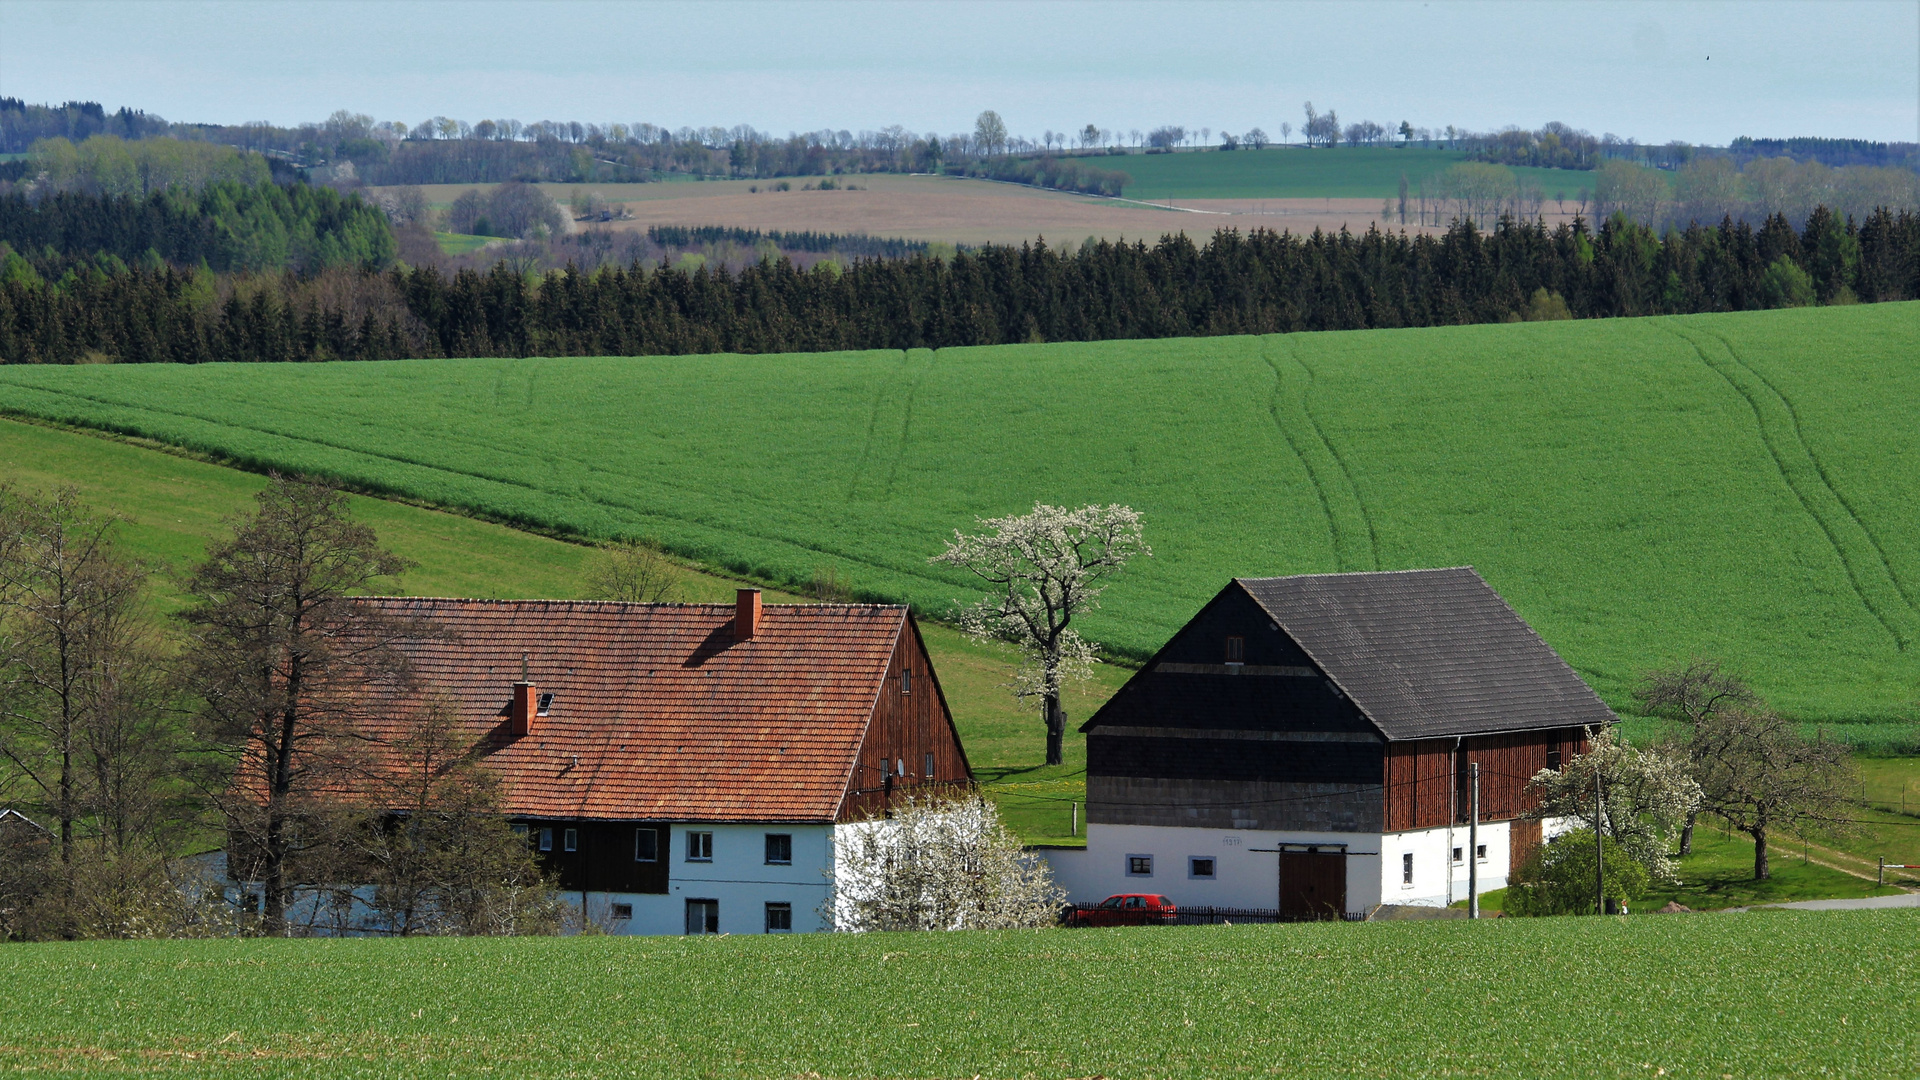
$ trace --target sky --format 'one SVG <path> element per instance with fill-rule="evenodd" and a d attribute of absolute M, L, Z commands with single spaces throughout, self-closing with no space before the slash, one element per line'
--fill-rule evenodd
<path fill-rule="evenodd" d="M 1797 2 L 1529 2 L 1239 3 L 707 2 L 328 2 L 184 3 L 161 0 L 0 1 L 0 94 L 37 102 L 92 100 L 194 122 L 317 122 L 338 108 L 413 124 L 434 115 L 687 126 L 746 124 L 773 133 L 902 125 L 916 132 L 968 132 L 981 109 L 996 109 L 1015 135 L 1096 125 L 1118 131 L 1172 124 L 1223 132 L 1301 124 L 1305 101 L 1350 121 L 1488 130 L 1554 121 L 1649 142 L 1724 144 L 1736 136 L 1820 136 L 1920 142 L 1920 0 Z"/>

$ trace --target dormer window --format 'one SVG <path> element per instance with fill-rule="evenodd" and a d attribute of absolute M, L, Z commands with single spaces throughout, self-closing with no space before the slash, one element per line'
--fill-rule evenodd
<path fill-rule="evenodd" d="M 1230 663 L 1244 663 L 1245 647 L 1244 636 L 1228 636 L 1225 640 L 1225 662 Z"/>
<path fill-rule="evenodd" d="M 536 712 L 538 716 L 548 716 L 556 695 L 552 692 L 539 693 Z"/>

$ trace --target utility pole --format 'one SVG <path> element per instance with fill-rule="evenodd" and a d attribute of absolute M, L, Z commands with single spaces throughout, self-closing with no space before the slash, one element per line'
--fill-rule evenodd
<path fill-rule="evenodd" d="M 1595 771 L 1595 831 L 1596 853 L 1596 914 L 1604 915 L 1604 871 L 1602 813 L 1602 785 L 1600 764 L 1596 759 L 1594 763 Z"/>
<path fill-rule="evenodd" d="M 1479 919 L 1479 896 L 1477 878 L 1478 827 L 1480 815 L 1479 806 L 1479 767 L 1477 761 L 1469 764 L 1471 783 L 1468 858 L 1468 918 Z"/>

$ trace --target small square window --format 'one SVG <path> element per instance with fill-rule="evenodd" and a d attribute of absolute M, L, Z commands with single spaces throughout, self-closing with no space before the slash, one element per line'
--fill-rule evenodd
<path fill-rule="evenodd" d="M 537 848 L 540 852 L 552 852 L 554 837 L 552 828 L 540 828 L 538 832 Z"/>
<path fill-rule="evenodd" d="M 537 711 L 537 716 L 548 716 L 556 696 L 552 691 L 538 694 Z"/>
<path fill-rule="evenodd" d="M 1216 879 L 1216 860 L 1211 857 L 1190 857 L 1189 864 L 1189 877 L 1195 879 Z"/>
<path fill-rule="evenodd" d="M 1403 886 L 1411 886 L 1414 882 L 1414 856 L 1411 852 L 1402 854 L 1402 876 Z"/>
<path fill-rule="evenodd" d="M 689 831 L 686 835 L 686 862 L 711 862 L 713 857 L 712 852 L 712 833 Z"/>
<path fill-rule="evenodd" d="M 789 933 L 792 929 L 792 904 L 770 902 L 765 904 L 765 933 Z"/>
<path fill-rule="evenodd" d="M 1487 858 L 1487 845 L 1481 844 L 1476 847 L 1476 860 L 1484 862 Z"/>
<path fill-rule="evenodd" d="M 650 828 L 636 829 L 635 840 L 635 862 L 658 862 L 659 834 L 657 830 Z"/>
<path fill-rule="evenodd" d="M 1151 877 L 1153 873 L 1153 857 L 1149 855 L 1127 855 L 1127 876 L 1146 877 Z"/>
<path fill-rule="evenodd" d="M 1225 640 L 1225 658 L 1227 663 L 1239 663 L 1244 661 L 1244 636 L 1228 636 Z"/>
<path fill-rule="evenodd" d="M 790 834 L 765 834 L 765 864 L 770 865 L 790 865 L 792 861 L 792 838 Z"/>
<path fill-rule="evenodd" d="M 629 903 L 613 903 L 611 907 L 611 919 L 618 921 L 624 921 L 631 920 L 633 916 L 633 905 Z"/>
<path fill-rule="evenodd" d="M 563 850 L 567 852 L 576 852 L 578 849 L 578 830 L 573 828 L 564 829 L 563 836 Z"/>
<path fill-rule="evenodd" d="M 929 752 L 924 755 L 923 779 L 930 781 L 935 779 L 936 773 L 936 757 L 934 753 Z"/>
<path fill-rule="evenodd" d="M 1451 850 L 1451 861 L 1456 864 L 1463 862 L 1464 850 L 1462 847 L 1453 847 Z"/>

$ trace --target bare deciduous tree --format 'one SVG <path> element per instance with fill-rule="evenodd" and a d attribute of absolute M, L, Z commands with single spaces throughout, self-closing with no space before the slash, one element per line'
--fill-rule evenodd
<path fill-rule="evenodd" d="M 92 512 L 70 488 L 45 498 L 0 491 L 0 680 L 0 757 L 46 811 L 61 863 L 74 861 L 78 828 L 92 826 L 113 855 L 127 851 L 154 818 L 169 760 L 170 734 L 162 713 L 164 692 L 158 660 L 138 611 L 146 580 L 146 572 L 115 549 L 116 518 Z"/>
<path fill-rule="evenodd" d="M 557 932 L 563 907 L 550 884 L 542 878 L 530 846 L 501 814 L 499 779 L 479 764 L 475 741 L 461 733 L 453 708 L 431 698 L 415 708 L 398 738 L 379 747 L 379 759 L 357 787 L 363 816 L 347 834 L 339 880 L 372 887 L 373 929 L 402 936 L 429 934 L 492 935 Z"/>
<path fill-rule="evenodd" d="M 588 595 L 593 599 L 639 603 L 662 603 L 672 601 L 680 590 L 681 575 L 670 559 L 656 546 L 645 541 L 625 540 L 611 546 L 599 555 L 589 569 L 586 581 Z"/>
<path fill-rule="evenodd" d="M 238 768 L 230 781 L 221 776 L 205 786 L 225 818 L 235 874 L 263 883 L 266 932 L 286 933 L 286 908 L 296 882 L 293 863 L 306 851 L 324 851 L 337 840 L 315 826 L 328 820 L 333 800 L 360 764 L 365 743 L 363 713 L 376 698 L 404 697 L 405 663 L 391 645 L 401 637 L 426 637 L 431 630 L 404 620 L 385 620 L 352 603 L 351 596 L 409 567 L 407 561 L 379 546 L 373 530 L 352 521 L 344 494 L 321 484 L 277 476 L 257 496 L 256 510 L 233 520 L 231 537 L 214 545 L 187 583 L 194 602 L 184 616 L 191 633 L 184 661 L 188 682 L 199 701 L 204 736 Z"/>
<path fill-rule="evenodd" d="M 1011 929 L 1053 925 L 1066 894 L 1053 883 L 1047 861 L 1029 852 L 1001 822 L 993 805 L 974 795 L 959 799 L 935 797 L 910 798 L 887 817 L 857 823 L 840 831 L 836 840 L 834 888 L 820 914 L 839 931 Z"/>
<path fill-rule="evenodd" d="M 999 153 L 1004 149 L 1008 138 L 1008 133 L 1005 123 L 995 110 L 986 110 L 979 114 L 976 120 L 974 137 L 980 153 L 987 155 Z"/>
<path fill-rule="evenodd" d="M 1703 792 L 1702 806 L 1754 840 L 1754 880 L 1770 878 L 1768 843 L 1773 830 L 1803 824 L 1843 824 L 1851 806 L 1855 772 L 1848 748 L 1840 743 L 1802 738 L 1793 723 L 1764 708 L 1731 707 L 1713 713 L 1695 727 L 1688 743 L 1695 776 Z"/>
<path fill-rule="evenodd" d="M 1683 665 L 1646 673 L 1635 692 L 1645 715 L 1662 717 L 1686 726 L 1686 731 L 1672 733 L 1669 741 L 1677 744 L 1690 761 L 1695 761 L 1691 734 L 1700 725 L 1727 709 L 1750 709 L 1759 706 L 1759 698 L 1742 679 L 1724 670 L 1718 661 L 1696 658 Z M 1678 855 L 1691 855 L 1693 834 L 1697 819 L 1697 809 L 1688 816 L 1681 834 Z"/>
<path fill-rule="evenodd" d="M 1046 764 L 1061 764 L 1067 718 L 1060 699 L 1064 682 L 1083 677 L 1097 660 L 1095 648 L 1070 627 L 1074 616 L 1096 607 L 1105 586 L 1097 583 L 1121 570 L 1135 554 L 1152 556 L 1143 540 L 1139 513 L 1124 505 L 1086 506 L 1074 511 L 1037 503 L 1030 514 L 981 520 L 993 533 L 971 536 L 956 531 L 952 542 L 929 562 L 965 568 L 996 591 L 962 613 L 962 628 L 977 639 L 1009 641 L 1021 650 L 1024 662 L 1013 687 L 1017 696 L 1041 698 L 1047 733 Z"/>

